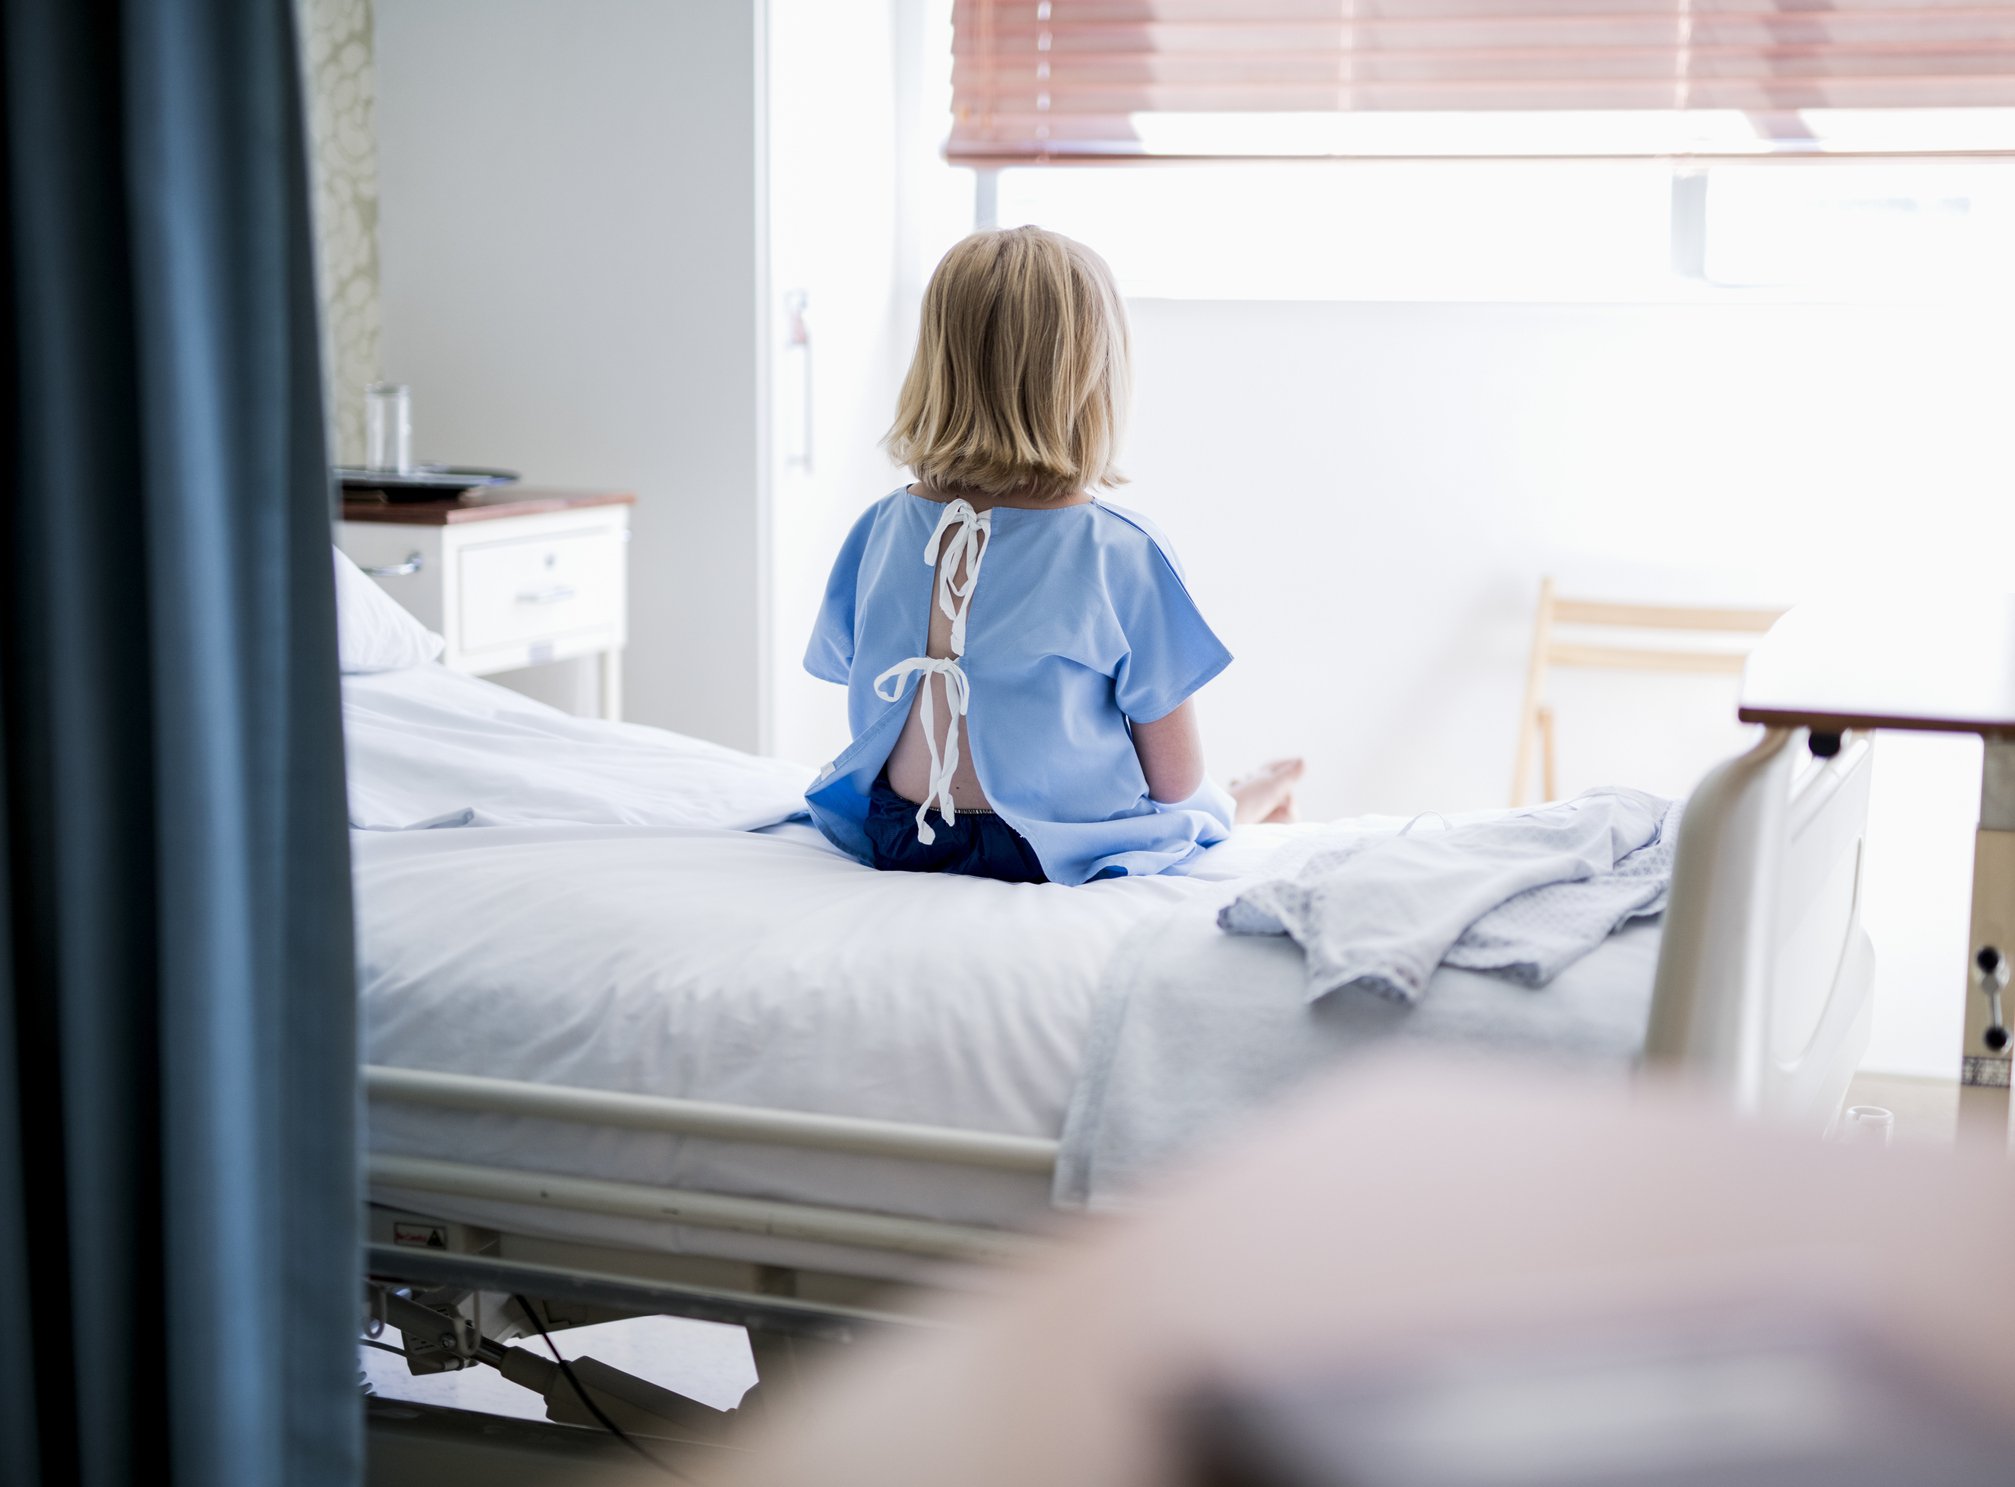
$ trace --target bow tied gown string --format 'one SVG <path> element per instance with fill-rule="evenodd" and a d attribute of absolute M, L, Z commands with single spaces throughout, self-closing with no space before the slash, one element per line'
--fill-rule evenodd
<path fill-rule="evenodd" d="M 952 623 L 948 658 L 915 656 L 896 663 L 876 678 L 874 692 L 887 702 L 899 701 L 910 674 L 917 673 L 922 693 L 920 712 L 931 764 L 928 789 L 916 816 L 918 840 L 928 846 L 936 837 L 926 818 L 935 804 L 948 826 L 956 822 L 953 780 L 959 761 L 959 719 L 968 712 L 969 681 L 959 662 L 965 650 L 967 619 L 986 542 L 990 537 L 991 511 L 979 513 L 964 499 L 949 502 L 924 550 L 924 561 L 936 571 L 936 602 Z M 937 741 L 931 677 L 943 677 L 950 714 L 942 752 Z M 954 581 L 961 565 L 966 572 L 963 584 Z"/>
<path fill-rule="evenodd" d="M 954 824 L 956 814 L 952 783 L 959 761 L 958 720 L 967 710 L 969 694 L 967 677 L 955 658 L 914 657 L 896 664 L 876 678 L 876 693 L 891 702 L 898 700 L 909 672 L 921 674 L 921 718 L 932 763 L 926 798 L 916 812 L 918 840 L 928 846 L 936 836 L 926 819 L 934 803 L 939 808 L 947 825 Z M 932 676 L 943 676 L 950 713 L 942 756 L 936 739 Z M 891 690 L 884 690 L 884 683 L 893 683 Z"/>
<path fill-rule="evenodd" d="M 962 498 L 950 503 L 926 546 L 922 560 L 937 569 L 937 604 L 953 623 L 949 647 L 954 657 L 962 656 L 965 650 L 966 620 L 977 579 L 984 541 L 990 538 L 991 512 L 979 513 Z M 939 568 L 940 549 L 949 530 L 952 539 Z M 955 576 L 962 563 L 967 574 L 963 586 L 955 583 Z"/>

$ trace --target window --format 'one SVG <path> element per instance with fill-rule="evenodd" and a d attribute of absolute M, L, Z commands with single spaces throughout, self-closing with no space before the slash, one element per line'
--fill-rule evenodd
<path fill-rule="evenodd" d="M 1656 162 L 1383 162 L 1379 163 L 1255 162 L 1133 167 L 1010 168 L 999 176 L 996 220 L 1005 227 L 1033 221 L 1093 245 L 1106 257 L 1129 296 L 1219 299 L 1636 299 L 1665 293 L 1669 286 L 1670 169 Z"/>
<path fill-rule="evenodd" d="M 2006 299 L 2015 257 L 2015 162 L 1913 160 L 1894 163 L 1797 166 L 1717 166 L 1708 172 L 1701 272 L 1707 283 L 1726 286 L 1787 287 Z"/>
<path fill-rule="evenodd" d="M 953 123 L 946 158 L 981 170 L 981 220 L 1048 225 L 1100 247 L 1130 294 L 1198 298 L 1656 299 L 1772 295 L 2007 295 L 2001 263 L 2015 262 L 2015 0 L 1960 7 L 1782 9 L 1754 0 L 1321 0 L 1063 0 L 1014 4 L 961 0 L 954 7 Z"/>

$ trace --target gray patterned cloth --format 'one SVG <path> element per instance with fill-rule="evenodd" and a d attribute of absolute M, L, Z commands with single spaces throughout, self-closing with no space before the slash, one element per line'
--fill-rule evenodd
<path fill-rule="evenodd" d="M 1419 819 L 1397 833 L 1350 829 L 1302 846 L 1298 868 L 1251 887 L 1220 912 L 1217 925 L 1231 935 L 1288 935 L 1304 950 L 1305 996 L 1310 1003 L 1353 986 L 1409 1005 L 1419 1000 L 1437 966 L 1496 972 L 1529 986 L 1542 986 L 1632 919 L 1659 913 L 1668 892 L 1678 833 L 1679 805 L 1641 791 L 1607 786 L 1560 804 L 1424 828 Z"/>

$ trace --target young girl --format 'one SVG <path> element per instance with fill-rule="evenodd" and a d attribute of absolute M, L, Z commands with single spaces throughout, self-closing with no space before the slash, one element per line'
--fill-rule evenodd
<path fill-rule="evenodd" d="M 1090 489 L 1123 482 L 1113 463 L 1130 394 L 1129 335 L 1122 303 L 1105 262 L 1079 243 L 1034 227 L 974 234 L 948 252 L 927 287 L 919 342 L 886 447 L 919 478 L 873 505 L 853 527 L 836 561 L 805 660 L 811 674 L 847 686 L 853 741 L 806 793 L 813 819 L 835 845 L 878 868 L 963 873 L 1013 881 L 1062 883 L 1181 870 L 1239 820 L 1288 819 L 1300 760 L 1280 761 L 1227 792 L 1206 779 L 1192 695 L 1233 659 L 1196 610 L 1170 545 L 1146 519 L 1094 498 Z"/>

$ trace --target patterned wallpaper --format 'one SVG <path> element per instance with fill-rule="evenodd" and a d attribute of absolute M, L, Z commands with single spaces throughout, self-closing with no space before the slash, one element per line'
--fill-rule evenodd
<path fill-rule="evenodd" d="M 330 384 L 335 457 L 339 463 L 361 463 L 364 451 L 363 388 L 378 378 L 380 335 L 377 155 L 374 121 L 373 30 L 371 0 L 297 0 L 309 97 L 320 279 L 324 318 L 324 363 Z"/>

